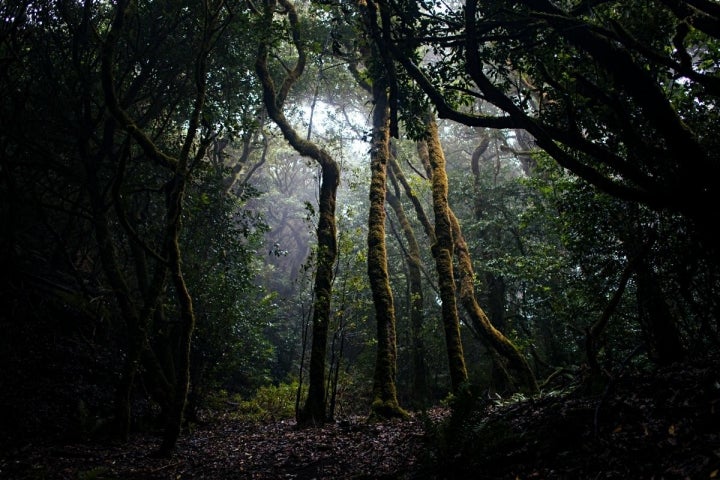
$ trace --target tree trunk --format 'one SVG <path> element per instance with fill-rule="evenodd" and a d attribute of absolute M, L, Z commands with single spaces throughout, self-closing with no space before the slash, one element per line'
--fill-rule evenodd
<path fill-rule="evenodd" d="M 460 300 L 474 327 L 484 340 L 493 355 L 493 360 L 499 363 L 495 366 L 507 374 L 507 382 L 513 391 L 524 393 L 537 393 L 538 389 L 535 377 L 527 361 L 512 342 L 494 327 L 476 300 L 474 282 L 475 276 L 468 248 L 456 217 L 451 212 L 451 217 L 459 266 L 460 286 Z"/>
<path fill-rule="evenodd" d="M 331 311 L 332 286 L 334 275 L 333 269 L 337 255 L 337 245 L 335 215 L 336 193 L 339 181 L 339 168 L 332 159 L 322 165 L 322 181 L 320 195 L 319 217 L 317 229 L 318 245 L 318 256 L 314 288 L 314 298 L 308 396 L 298 418 L 298 422 L 304 424 L 322 423 L 326 421 L 325 365 L 326 361 L 327 340 Z"/>
<path fill-rule="evenodd" d="M 411 324 L 413 339 L 413 362 L 414 370 L 413 377 L 414 393 L 416 400 L 422 402 L 430 398 L 429 386 L 427 382 L 427 365 L 425 359 L 425 349 L 422 339 L 422 328 L 425 322 L 424 317 L 421 278 L 422 266 L 419 248 L 416 252 L 412 244 L 418 245 L 412 228 L 403 212 L 405 220 L 399 219 L 406 236 L 411 235 L 408 239 L 408 266 L 410 277 L 412 301 L 411 306 Z M 403 190 L 413 205 L 416 215 L 431 243 L 435 242 L 434 228 L 431 224 L 419 199 L 415 194 L 400 168 L 394 155 L 391 155 L 389 165 L 392 179 L 402 185 Z M 392 206 L 392 198 L 388 197 Z M 417 270 L 417 277 L 413 270 Z"/>
<path fill-rule="evenodd" d="M 182 257 L 179 242 L 181 227 L 182 204 L 184 200 L 187 162 L 182 160 L 178 166 L 179 172 L 173 181 L 171 190 L 168 194 L 168 221 L 166 231 L 166 237 L 169 269 L 176 296 L 178 300 L 180 325 L 179 346 L 176 356 L 174 392 L 170 402 L 162 444 L 158 452 L 159 456 L 170 456 L 174 450 L 181 430 L 190 384 L 190 356 L 192 337 L 195 326 L 195 316 L 191 297 L 186 286 L 182 271 Z"/>
<path fill-rule="evenodd" d="M 484 272 L 485 282 L 487 290 L 487 313 L 490 323 L 500 331 L 504 330 L 505 324 L 506 296 L 504 279 L 490 272 Z M 471 168 L 474 178 L 474 216 L 476 221 L 482 221 L 486 216 L 486 203 L 481 186 L 480 167 L 481 162 L 490 145 L 490 136 L 482 135 L 479 143 L 473 152 L 471 158 Z M 505 392 L 513 390 L 507 370 L 496 352 L 491 350 L 492 363 L 490 381 L 490 390 L 494 392 Z M 497 240 L 499 236 L 498 226 L 492 226 L 482 231 L 482 235 L 488 239 Z"/>
<path fill-rule="evenodd" d="M 489 272 L 485 272 L 485 285 L 487 289 L 487 313 L 490 323 L 497 328 L 501 332 L 505 330 L 506 291 L 504 278 Z M 502 365 L 498 365 L 497 355 L 493 355 L 490 383 L 490 391 L 497 393 L 506 392 L 512 390 L 512 386 L 508 382 L 508 376 L 506 371 Z"/>
<path fill-rule="evenodd" d="M 389 279 L 385 238 L 385 210 L 387 167 L 390 154 L 389 146 L 390 138 L 390 110 L 388 104 L 388 95 L 380 80 L 373 87 L 374 108 L 373 119 L 373 135 L 371 153 L 371 182 L 369 196 L 370 200 L 367 243 L 368 247 L 368 272 L 375 310 L 377 329 L 377 348 L 373 391 L 372 414 L 381 417 L 403 417 L 408 414 L 399 406 L 396 388 L 396 366 L 397 356 L 395 311 Z"/>
<path fill-rule="evenodd" d="M 459 222 L 452 211 L 446 203 L 456 258 L 458 263 L 458 273 L 460 286 L 459 291 L 460 301 L 474 327 L 484 341 L 500 371 L 506 372 L 508 383 L 514 391 L 526 393 L 536 393 L 538 389 L 536 380 L 528 363 L 512 342 L 494 327 L 476 300 L 474 283 L 475 275 L 467 244 L 463 236 Z M 437 129 L 435 122 L 431 121 L 428 130 L 428 147 L 430 164 L 433 168 L 433 177 L 435 172 L 433 161 L 434 156 L 442 155 Z M 439 153 L 433 153 L 437 149 Z"/>
<path fill-rule="evenodd" d="M 450 209 L 448 203 L 448 182 L 445 170 L 445 157 L 440 145 L 435 119 L 429 119 L 425 141 L 428 151 L 428 159 L 432 174 L 432 195 L 435 220 L 435 233 L 436 241 L 432 247 L 432 252 L 435 259 L 442 305 L 442 321 L 444 329 L 452 389 L 455 393 L 459 392 L 461 387 L 468 380 L 459 326 L 459 318 L 455 293 L 456 288 L 453 265 L 454 243 Z"/>
<path fill-rule="evenodd" d="M 126 11 L 131 8 L 133 1 L 118 2 L 116 13 L 102 49 L 101 60 L 101 75 L 102 85 L 109 112 L 119 124 L 138 144 L 147 156 L 156 163 L 172 171 L 172 179 L 165 185 L 166 201 L 166 220 L 163 241 L 164 253 L 167 257 L 167 266 L 158 265 L 152 292 L 159 294 L 167 270 L 173 283 L 178 302 L 180 330 L 176 355 L 174 390 L 170 399 L 166 425 L 162 443 L 157 454 L 168 457 L 173 451 L 180 433 L 189 388 L 190 366 L 190 352 L 195 320 L 191 296 L 187 289 L 182 272 L 182 256 L 179 241 L 182 224 L 182 209 L 192 160 L 197 163 L 205 154 L 211 139 L 205 138 L 197 143 L 201 117 L 205 103 L 207 62 L 214 40 L 214 35 L 223 29 L 216 29 L 217 14 L 206 9 L 202 12 L 205 16 L 207 30 L 203 31 L 201 45 L 196 52 L 194 68 L 195 93 L 192 110 L 179 156 L 175 158 L 160 151 L 155 143 L 132 120 L 120 104 L 116 91 L 113 67 L 116 44 L 123 29 Z M 146 320 L 152 315 L 155 303 L 153 298 L 147 300 L 140 318 Z M 142 349 L 132 353 L 138 357 L 134 362 L 139 362 Z M 190 154 L 195 147 L 195 154 Z"/>
<path fill-rule="evenodd" d="M 639 258 L 635 267 L 637 287 L 637 301 L 640 324 L 647 339 L 649 354 L 652 360 L 661 365 L 666 365 L 683 359 L 685 354 L 675 318 L 673 316 L 652 270 L 644 258 Z"/>
<path fill-rule="evenodd" d="M 81 150 L 84 162 L 95 237 L 103 271 L 113 291 L 126 327 L 126 351 L 122 370 L 116 386 L 114 412 L 114 432 L 120 440 L 125 441 L 129 438 L 131 414 L 131 396 L 144 344 L 141 315 L 132 298 L 127 280 L 123 274 L 117 258 L 116 247 L 111 233 L 107 216 L 106 200 L 103 195 L 97 172 L 98 158 L 90 158 L 87 150 Z M 109 123 L 106 127 L 106 136 L 113 136 L 114 129 Z"/>
<path fill-rule="evenodd" d="M 588 383 L 593 385 L 596 381 L 603 380 L 605 376 L 597 358 L 600 348 L 600 336 L 608 325 L 611 317 L 619 304 L 625 291 L 627 285 L 636 267 L 639 257 L 634 258 L 636 259 L 631 259 L 623 270 L 619 279 L 617 288 L 608 302 L 599 318 L 590 326 L 586 329 L 585 345 L 588 364 L 590 369 Z"/>

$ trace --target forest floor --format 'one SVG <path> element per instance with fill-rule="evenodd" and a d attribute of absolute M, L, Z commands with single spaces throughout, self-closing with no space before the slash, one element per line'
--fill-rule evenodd
<path fill-rule="evenodd" d="M 317 428 L 297 429 L 293 420 L 253 423 L 218 414 L 181 437 L 175 457 L 161 460 L 152 456 L 160 441 L 156 436 L 137 434 L 126 445 L 97 442 L 34 442 L 0 453 L 0 478 L 11 480 L 83 480 L 280 479 L 493 479 L 720 479 L 720 372 L 716 363 L 693 366 L 677 366 L 639 375 L 624 375 L 613 380 L 602 392 L 594 395 L 546 395 L 520 401 L 485 401 L 471 409 L 460 421 L 452 420 L 448 409 L 435 408 L 404 421 L 369 422 L 363 417 L 349 418 Z"/>

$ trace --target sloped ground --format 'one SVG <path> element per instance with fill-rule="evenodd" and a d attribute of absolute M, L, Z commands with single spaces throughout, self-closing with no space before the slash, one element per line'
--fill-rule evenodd
<path fill-rule="evenodd" d="M 591 397 L 578 395 L 550 396 L 515 402 L 484 402 L 461 418 L 450 419 L 447 410 L 435 409 L 404 422 L 394 421 L 371 424 L 359 417 L 313 429 L 297 430 L 293 421 L 253 424 L 218 416 L 182 438 L 175 458 L 157 459 L 150 456 L 160 441 L 151 435 L 136 435 L 127 446 L 90 442 L 33 442 L 0 454 L 0 478 L 17 480 L 36 479 L 111 479 L 134 480 L 227 479 L 468 479 L 720 479 L 720 370 L 716 361 L 692 365 L 675 366 L 645 374 L 626 374 L 614 380 L 605 391 Z"/>
<path fill-rule="evenodd" d="M 706 360 L 695 365 L 676 365 L 648 374 L 627 374 L 612 381 L 602 393 L 591 397 L 573 395 L 535 399 L 502 406 L 491 404 L 475 410 L 462 421 L 454 421 L 450 431 L 456 438 L 446 438 L 445 461 L 439 461 L 436 478 L 518 479 L 709 479 L 720 478 L 720 369 L 717 362 Z"/>

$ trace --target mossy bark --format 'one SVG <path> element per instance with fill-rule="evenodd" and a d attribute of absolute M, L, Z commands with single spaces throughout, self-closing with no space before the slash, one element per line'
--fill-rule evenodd
<path fill-rule="evenodd" d="M 428 160 L 432 175 L 432 196 L 435 221 L 435 236 L 436 240 L 432 248 L 432 252 L 435 259 L 442 305 L 441 309 L 452 387 L 453 391 L 457 393 L 468 378 L 460 332 L 459 321 L 455 291 L 456 287 L 453 266 L 454 244 L 453 233 L 448 202 L 448 181 L 445 169 L 445 158 L 440 143 L 435 121 L 431 118 L 428 122 L 425 143 L 427 147 Z"/>
<path fill-rule="evenodd" d="M 390 154 L 389 146 L 390 140 L 390 110 L 388 104 L 388 95 L 381 82 L 376 82 L 373 88 L 374 110 L 371 155 L 371 180 L 369 197 L 370 201 L 367 238 L 368 252 L 368 274 L 374 303 L 377 328 L 377 348 L 373 390 L 372 415 L 383 417 L 403 417 L 407 414 L 399 405 L 396 388 L 397 358 L 396 329 L 395 311 L 389 279 L 385 238 L 386 233 L 385 226 L 386 217 L 385 210 L 387 167 Z"/>
<path fill-rule="evenodd" d="M 319 215 L 317 227 L 318 252 L 314 288 L 314 297 L 308 394 L 304 406 L 297 414 L 297 420 L 300 425 L 312 425 L 327 422 L 326 393 L 325 383 L 327 339 L 331 313 L 332 286 L 334 275 L 334 267 L 337 257 L 337 238 L 335 214 L 337 189 L 340 181 L 340 168 L 331 155 L 312 142 L 302 138 L 289 123 L 282 110 L 284 101 L 293 85 L 301 76 L 305 68 L 306 58 L 305 48 L 300 36 L 299 20 L 293 4 L 285 0 L 275 1 L 267 0 L 264 10 L 264 23 L 268 31 L 272 29 L 273 14 L 279 2 L 289 21 L 293 44 L 296 50 L 297 58 L 294 66 L 286 70 L 286 76 L 278 89 L 270 74 L 268 66 L 269 44 L 264 41 L 260 43 L 255 65 L 256 73 L 262 84 L 264 102 L 269 116 L 281 130 L 285 139 L 299 154 L 313 159 L 320 165 L 322 172 L 319 203 Z"/>
<path fill-rule="evenodd" d="M 505 325 L 506 295 L 504 278 L 489 271 L 484 272 L 487 303 L 485 310 L 491 324 L 500 331 L 504 331 Z M 474 178 L 474 216 L 476 221 L 481 222 L 486 218 L 486 203 L 485 193 L 481 185 L 480 166 L 483 157 L 490 145 L 490 136 L 482 135 L 479 143 L 473 152 L 471 158 L 471 168 Z M 492 362 L 490 388 L 492 392 L 509 392 L 515 389 L 511 381 L 510 375 L 504 365 L 500 356 L 495 351 L 491 352 Z M 483 230 L 482 235 L 490 241 L 497 241 L 499 237 L 499 226 L 491 225 Z M 497 158 L 494 170 L 496 180 L 499 165 Z M 474 331 L 479 337 L 482 333 Z"/>
<path fill-rule="evenodd" d="M 94 230 L 103 271 L 113 291 L 126 327 L 125 356 L 123 367 L 116 386 L 114 421 L 115 433 L 121 440 L 127 440 L 130 431 L 131 409 L 131 396 L 141 363 L 150 379 L 147 386 L 163 410 L 167 410 L 174 383 L 168 380 L 168 376 L 174 377 L 174 371 L 163 370 L 149 342 L 151 318 L 159 314 L 157 303 L 166 280 L 167 264 L 163 258 L 158 259 L 153 277 L 149 277 L 145 252 L 136 233 L 129 224 L 121 202 L 119 191 L 123 181 L 126 149 L 121 149 L 119 156 L 111 159 L 119 166 L 114 176 L 112 188 L 113 196 L 112 200 L 103 195 L 96 169 L 100 161 L 96 156 L 110 154 L 101 150 L 91 157 L 86 149 L 80 149 L 85 168 L 87 189 L 91 207 Z M 139 297 L 131 293 L 129 276 L 121 267 L 117 255 L 117 236 L 110 232 L 107 203 L 114 203 L 118 219 L 128 236 L 130 250 L 135 264 L 137 286 L 143 294 Z M 115 134 L 114 121 L 108 118 L 103 143 L 106 147 L 112 144 L 112 138 Z"/>
<path fill-rule="evenodd" d="M 653 245 L 657 240 L 655 234 L 645 235 L 634 235 L 623 234 L 626 254 L 631 259 L 628 268 L 632 269 L 636 286 L 635 292 L 638 311 L 638 318 L 648 349 L 648 356 L 655 362 L 661 365 L 666 365 L 683 360 L 686 354 L 678 325 L 678 319 L 670 306 L 662 289 L 662 282 L 658 281 L 656 273 L 649 258 Z"/>
<path fill-rule="evenodd" d="M 458 267 L 459 293 L 459 299 L 473 326 L 483 340 L 493 357 L 497 371 L 505 375 L 511 390 L 526 393 L 534 393 L 538 391 L 537 383 L 533 373 L 527 361 L 512 342 L 494 327 L 483 310 L 477 302 L 474 283 L 475 275 L 468 247 L 459 223 L 446 201 L 447 217 L 452 234 L 451 238 Z M 437 128 L 433 118 L 429 122 L 426 140 L 428 152 L 428 162 L 433 174 L 433 184 L 436 181 L 434 177 L 436 170 L 434 157 L 439 155 L 433 151 L 437 150 L 442 154 Z M 436 233 L 439 242 L 438 228 L 436 223 Z M 447 179 L 443 172 L 444 180 L 447 188 Z"/>
<path fill-rule="evenodd" d="M 182 256 L 179 241 L 181 229 L 181 216 L 186 184 L 186 175 L 187 161 L 181 161 L 177 168 L 182 170 L 176 174 L 171 191 L 168 194 L 168 207 L 166 233 L 167 252 L 170 277 L 177 297 L 179 309 L 179 346 L 176 354 L 174 391 L 170 401 L 162 443 L 159 452 L 160 456 L 168 456 L 172 454 L 180 434 L 189 389 L 190 373 L 190 355 L 192 336 L 196 322 L 192 299 L 186 285 L 182 271 Z"/>
<path fill-rule="evenodd" d="M 640 325 L 647 340 L 649 355 L 652 360 L 661 365 L 666 365 L 680 361 L 685 357 L 685 353 L 676 319 L 673 314 L 651 267 L 645 258 L 640 257 L 635 265 L 636 295 Z"/>
<path fill-rule="evenodd" d="M 600 350 L 600 336 L 606 328 L 612 316 L 620 302 L 637 263 L 639 259 L 637 258 L 628 262 L 619 279 L 616 290 L 605 307 L 601 315 L 586 331 L 585 343 L 588 365 L 590 369 L 588 383 L 592 384 L 598 381 L 606 380 L 607 375 L 603 371 L 598 361 L 597 357 Z"/>
<path fill-rule="evenodd" d="M 125 441 L 129 438 L 131 411 L 131 396 L 133 387 L 138 370 L 143 346 L 145 341 L 142 337 L 144 333 L 139 312 L 132 299 L 128 284 L 120 268 L 106 213 L 105 201 L 100 188 L 94 161 L 87 161 L 86 166 L 86 178 L 92 211 L 95 236 L 104 273 L 115 294 L 116 299 L 126 326 L 127 338 L 126 345 L 127 349 L 121 374 L 116 387 L 114 413 L 115 432 L 119 439 Z"/>
<path fill-rule="evenodd" d="M 190 372 L 190 352 L 195 322 L 192 298 L 183 277 L 180 239 L 185 191 L 189 176 L 191 160 L 196 163 L 204 156 L 210 141 L 208 137 L 198 142 L 198 134 L 206 97 L 206 83 L 207 61 L 215 35 L 219 30 L 215 22 L 219 17 L 206 9 L 203 13 L 207 16 L 206 31 L 202 32 L 202 41 L 196 54 L 194 66 L 195 95 L 192 110 L 180 153 L 177 157 L 165 154 L 154 143 L 132 120 L 120 105 L 115 88 L 115 79 L 113 74 L 114 50 L 124 23 L 126 11 L 134 6 L 134 1 L 118 2 L 116 14 L 103 46 L 101 58 L 101 73 L 102 85 L 109 112 L 122 129 L 137 142 L 147 156 L 158 164 L 172 171 L 172 179 L 165 185 L 166 203 L 166 215 L 163 244 L 164 263 L 161 258 L 152 283 L 148 289 L 148 296 L 139 318 L 143 321 L 135 331 L 144 332 L 145 321 L 152 316 L 155 306 L 155 300 L 159 295 L 168 273 L 173 284 L 178 303 L 179 321 L 179 333 L 175 355 L 173 392 L 169 399 L 164 436 L 158 455 L 169 456 L 173 452 L 180 433 L 189 390 Z M 143 348 L 132 351 L 134 364 L 138 363 L 142 354 Z M 145 333 L 144 342 L 148 339 Z"/>
<path fill-rule="evenodd" d="M 421 202 L 405 177 L 396 159 L 391 156 L 390 161 L 390 165 L 393 175 L 403 187 L 404 192 L 408 197 L 413 205 L 416 215 L 429 239 L 434 243 L 435 241 L 435 235 L 434 228 L 430 222 Z M 425 142 L 418 142 L 417 146 L 419 154 L 424 166 L 427 161 L 427 146 Z M 428 169 L 427 173 L 430 175 L 431 173 Z"/>

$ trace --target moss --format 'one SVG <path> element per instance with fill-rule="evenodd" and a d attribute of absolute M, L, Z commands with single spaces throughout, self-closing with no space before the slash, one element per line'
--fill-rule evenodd
<path fill-rule="evenodd" d="M 380 405 L 398 406 L 397 394 L 395 385 L 397 348 L 396 344 L 395 315 L 393 296 L 389 281 L 385 235 L 385 207 L 387 172 L 389 157 L 389 109 L 387 105 L 387 93 L 377 84 L 373 91 L 375 102 L 375 111 L 373 117 L 373 146 L 371 152 L 371 163 L 370 208 L 368 223 L 368 273 L 375 308 L 377 328 L 377 348 L 373 392 Z M 393 407 L 388 410 L 382 408 L 372 411 L 379 415 L 386 411 L 393 416 Z"/>
<path fill-rule="evenodd" d="M 514 344 L 497 329 L 492 324 L 487 316 L 476 300 L 474 282 L 475 274 L 467 245 L 456 217 L 451 211 L 450 218 L 454 235 L 455 249 L 457 253 L 460 282 L 460 292 L 461 302 L 476 329 L 482 337 L 487 347 L 492 351 L 501 367 L 498 371 L 506 374 L 506 384 L 513 386 L 515 391 L 523 393 L 537 393 L 538 389 L 537 382 L 528 363 Z"/>
<path fill-rule="evenodd" d="M 383 400 L 379 398 L 376 398 L 371 405 L 370 421 L 385 419 L 398 418 L 405 420 L 410 418 L 410 414 L 400 406 L 396 400 Z"/>
<path fill-rule="evenodd" d="M 435 232 L 436 242 L 433 246 L 433 255 L 435 259 L 442 305 L 442 317 L 451 379 L 453 391 L 458 391 L 460 387 L 468 378 L 460 332 L 456 296 L 456 287 L 453 268 L 453 251 L 454 245 L 450 219 L 450 212 L 448 204 L 448 180 L 445 171 L 445 157 L 440 145 L 436 123 L 430 119 L 427 128 L 426 142 L 428 154 L 428 160 L 432 170 L 432 190 L 433 206 L 435 217 Z"/>

